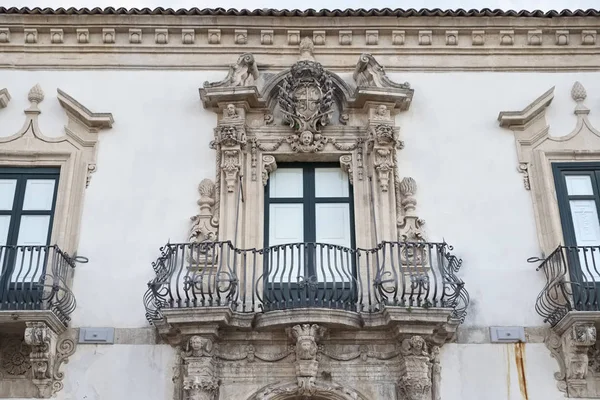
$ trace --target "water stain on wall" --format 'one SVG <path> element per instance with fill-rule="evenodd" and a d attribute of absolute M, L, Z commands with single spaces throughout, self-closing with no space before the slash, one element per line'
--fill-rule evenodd
<path fill-rule="evenodd" d="M 517 369 L 517 373 L 519 382 L 519 386 L 521 394 L 523 400 L 528 400 L 527 383 L 525 373 L 525 343 L 520 342 L 514 344 L 515 361 Z"/>

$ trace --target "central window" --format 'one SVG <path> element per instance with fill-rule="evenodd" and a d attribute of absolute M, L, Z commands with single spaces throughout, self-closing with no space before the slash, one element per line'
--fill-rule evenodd
<path fill-rule="evenodd" d="M 278 165 L 278 169 L 271 174 L 265 192 L 265 256 L 266 296 L 270 296 L 274 303 L 282 302 L 281 306 L 290 307 L 296 302 L 301 306 L 308 302 L 325 302 L 332 299 L 346 298 L 350 296 L 355 286 L 354 253 L 354 223 L 352 191 L 347 174 L 337 164 L 319 163 L 310 164 L 286 163 Z"/>

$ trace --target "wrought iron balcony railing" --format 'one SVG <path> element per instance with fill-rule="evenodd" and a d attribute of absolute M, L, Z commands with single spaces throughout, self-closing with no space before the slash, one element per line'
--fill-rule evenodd
<path fill-rule="evenodd" d="M 161 249 L 162 254 L 153 265 L 156 277 L 150 281 L 144 299 L 147 319 L 152 323 L 163 318 L 162 309 L 227 306 L 238 312 L 251 313 L 294 308 L 329 308 L 371 313 L 382 310 L 385 306 L 416 307 L 428 308 L 435 307 L 452 309 L 453 318 L 463 322 L 469 298 L 462 281 L 456 274 L 462 262 L 450 253 L 451 247 L 444 243 L 384 242 L 372 249 L 354 249 L 322 243 L 299 243 L 278 245 L 263 249 L 238 249 L 229 242 L 204 242 L 200 243 L 168 244 Z"/>
<path fill-rule="evenodd" d="M 546 284 L 536 300 L 536 311 L 549 323 L 554 327 L 569 311 L 600 311 L 600 246 L 560 246 L 545 259 L 529 258 L 529 262 L 541 262 L 537 269 L 544 272 L 546 279 Z"/>
<path fill-rule="evenodd" d="M 0 311 L 7 310 L 51 310 L 62 323 L 66 325 L 76 305 L 75 299 L 67 284 L 75 266 L 75 260 L 59 249 L 56 245 L 46 246 L 0 246 Z"/>

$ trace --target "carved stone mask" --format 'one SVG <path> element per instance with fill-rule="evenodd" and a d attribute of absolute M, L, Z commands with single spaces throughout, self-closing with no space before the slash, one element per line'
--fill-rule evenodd
<path fill-rule="evenodd" d="M 309 131 L 304 131 L 301 135 L 301 140 L 302 144 L 307 146 L 311 144 L 313 141 L 313 134 Z"/>

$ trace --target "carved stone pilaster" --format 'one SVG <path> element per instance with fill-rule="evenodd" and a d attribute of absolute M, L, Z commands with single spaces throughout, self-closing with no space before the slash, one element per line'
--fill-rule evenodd
<path fill-rule="evenodd" d="M 319 363 L 317 359 L 318 347 L 317 343 L 325 335 L 325 328 L 315 324 L 303 324 L 292 327 L 290 332 L 292 337 L 296 343 L 295 352 L 296 350 L 296 373 L 298 385 L 298 394 L 309 396 L 315 394 L 318 367 Z"/>
<path fill-rule="evenodd" d="M 387 124 L 379 124 L 371 127 L 371 145 L 373 148 L 373 166 L 377 174 L 380 190 L 386 193 L 389 189 L 391 179 L 393 185 L 393 176 L 396 165 L 395 164 L 395 146 L 396 140 L 393 127 Z"/>
<path fill-rule="evenodd" d="M 437 346 L 433 346 L 431 349 L 431 362 L 432 368 L 431 372 L 432 386 L 432 400 L 441 400 L 441 373 L 440 352 L 440 348 Z"/>
<path fill-rule="evenodd" d="M 398 382 L 398 396 L 403 399 L 410 400 L 432 400 L 432 382 L 431 375 L 432 365 L 425 340 L 420 336 L 414 336 L 402 341 L 401 348 L 402 359 L 401 362 L 401 377 Z"/>
<path fill-rule="evenodd" d="M 198 336 L 192 336 L 187 343 L 185 354 L 182 358 L 183 362 L 183 400 L 213 400 L 217 398 L 219 389 L 219 382 L 216 371 L 216 362 L 214 354 L 214 342 L 209 338 Z"/>

